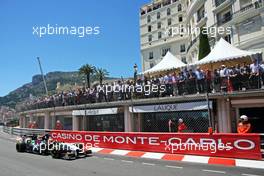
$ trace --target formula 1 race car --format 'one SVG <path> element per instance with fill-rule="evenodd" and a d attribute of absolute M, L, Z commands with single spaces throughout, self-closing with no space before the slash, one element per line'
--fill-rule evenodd
<path fill-rule="evenodd" d="M 48 134 L 41 136 L 34 135 L 28 136 L 30 135 L 25 135 L 20 138 L 17 139 L 16 148 L 17 152 L 24 152 L 37 154 L 44 155 L 51 155 L 52 157 L 53 158 L 70 160 L 90 156 L 92 153 L 92 151 L 88 149 L 88 150 L 84 149 L 83 145 L 79 144 L 75 144 L 52 141 L 50 138 L 49 134 Z"/>
<path fill-rule="evenodd" d="M 49 155 L 49 152 L 47 147 L 46 146 L 48 145 L 49 135 L 47 134 L 42 136 L 32 135 L 25 135 L 19 138 L 17 138 L 16 148 L 17 152 L 25 152 L 37 154 L 44 155 Z"/>
<path fill-rule="evenodd" d="M 54 142 L 53 146 L 53 150 L 50 151 L 52 158 L 59 159 L 57 158 L 63 159 L 70 160 L 74 159 L 87 157 L 91 155 L 92 153 L 92 151 L 90 150 L 85 150 L 81 144 L 77 144 L 65 143 Z"/>

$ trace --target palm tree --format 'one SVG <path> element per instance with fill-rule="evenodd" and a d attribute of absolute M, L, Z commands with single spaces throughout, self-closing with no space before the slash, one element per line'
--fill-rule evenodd
<path fill-rule="evenodd" d="M 79 70 L 79 73 L 84 75 L 86 76 L 86 80 L 88 88 L 90 88 L 90 76 L 94 74 L 96 70 L 95 67 L 89 64 L 87 64 L 83 65 Z"/>
<path fill-rule="evenodd" d="M 103 81 L 109 74 L 109 73 L 106 69 L 98 68 L 96 70 L 96 74 L 97 80 L 98 78 L 101 85 Z"/>

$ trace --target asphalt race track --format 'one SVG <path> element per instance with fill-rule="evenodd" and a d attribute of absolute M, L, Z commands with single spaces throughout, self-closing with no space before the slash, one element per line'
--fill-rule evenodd
<path fill-rule="evenodd" d="M 223 175 L 238 176 L 264 176 L 264 170 L 233 167 L 228 167 L 190 163 L 165 161 L 145 159 L 141 159 L 126 157 L 122 157 L 110 155 L 106 155 L 94 154 L 94 156 L 83 159 L 69 161 L 57 159 L 52 159 L 51 156 L 42 156 L 25 153 L 16 153 L 15 147 L 14 136 L 10 136 L 0 131 L 0 176 L 219 176 Z"/>

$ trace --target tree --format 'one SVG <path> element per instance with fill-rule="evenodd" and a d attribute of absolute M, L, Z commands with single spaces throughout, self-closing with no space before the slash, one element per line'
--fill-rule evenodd
<path fill-rule="evenodd" d="M 94 74 L 96 70 L 95 67 L 89 64 L 87 64 L 83 65 L 79 70 L 79 73 L 84 75 L 86 76 L 86 80 L 88 88 L 90 88 L 90 79 L 91 75 L 92 75 Z"/>
<path fill-rule="evenodd" d="M 210 52 L 211 51 L 210 48 L 209 42 L 207 34 L 203 34 L 205 33 L 204 28 L 201 28 L 201 33 L 199 37 L 199 53 L 198 60 L 200 60 L 207 56 Z"/>
<path fill-rule="evenodd" d="M 110 73 L 106 70 L 101 68 L 97 68 L 96 70 L 96 74 L 97 80 L 98 78 L 101 85 L 103 81 L 109 74 Z"/>

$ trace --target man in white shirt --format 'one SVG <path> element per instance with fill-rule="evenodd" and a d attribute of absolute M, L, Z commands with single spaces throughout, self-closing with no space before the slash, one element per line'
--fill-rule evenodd
<path fill-rule="evenodd" d="M 225 65 L 222 65 L 219 73 L 220 75 L 220 85 L 222 90 L 226 90 L 227 86 L 228 71 L 228 70 Z"/>
<path fill-rule="evenodd" d="M 260 76 L 259 78 L 260 74 L 259 75 L 260 71 L 260 66 L 256 59 L 254 59 L 252 64 L 250 66 L 250 78 L 249 76 L 250 84 L 251 88 L 256 89 L 257 89 L 261 87 Z"/>

